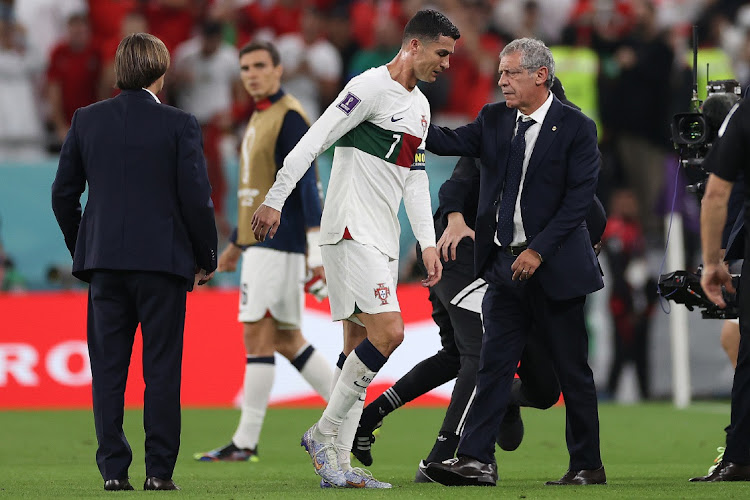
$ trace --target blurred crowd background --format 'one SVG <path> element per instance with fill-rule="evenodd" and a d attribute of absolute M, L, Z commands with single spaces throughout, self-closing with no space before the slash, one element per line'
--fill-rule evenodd
<path fill-rule="evenodd" d="M 558 73 L 571 99 L 597 121 L 603 160 L 599 194 L 612 218 L 624 221 L 608 234 L 610 252 L 626 249 L 633 258 L 648 258 L 649 250 L 664 249 L 664 214 L 670 211 L 674 198 L 687 223 L 686 246 L 690 263 L 697 259 L 697 200 L 683 193 L 670 137 L 669 124 L 672 113 L 689 110 L 691 94 L 691 27 L 697 24 L 702 60 L 710 61 L 711 78 L 736 78 L 744 87 L 750 84 L 750 3 L 734 0 L 103 0 L 0 0 L 0 164 L 29 165 L 54 161 L 75 109 L 115 95 L 113 61 L 118 42 L 127 33 L 147 31 L 163 39 L 173 57 L 161 101 L 191 111 L 201 123 L 220 234 L 225 237 L 231 229 L 234 175 L 238 143 L 254 104 L 240 85 L 237 49 L 255 37 L 273 40 L 281 51 L 285 90 L 299 98 L 314 121 L 353 75 L 390 61 L 399 48 L 403 25 L 419 8 L 441 9 L 460 29 L 461 36 L 449 70 L 434 84 L 421 86 L 432 106 L 433 123 L 455 126 L 471 121 L 484 104 L 503 98 L 496 85 L 498 54 L 508 40 L 527 36 L 539 38 L 554 50 Z M 14 268 L 12 255 L 0 248 L 3 290 L 23 289 L 25 280 Z M 452 162 L 436 161 L 437 185 L 450 174 Z M 50 286 L 65 273 L 51 267 L 46 275 Z M 408 252 L 402 262 L 404 280 L 411 276 Z M 0 230 L 0 241 L 14 237 Z M 37 203 L 49 203 L 45 192 Z M 7 221 L 13 213 L 0 213 Z"/>

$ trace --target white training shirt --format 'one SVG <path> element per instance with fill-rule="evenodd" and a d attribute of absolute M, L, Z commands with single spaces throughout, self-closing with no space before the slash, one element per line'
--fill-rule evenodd
<path fill-rule="evenodd" d="M 398 259 L 400 230 L 398 211 L 402 198 L 415 236 L 423 249 L 436 246 L 424 150 L 430 119 L 429 103 L 418 88 L 409 91 L 392 79 L 386 65 L 369 70 L 352 79 L 288 155 L 263 203 L 279 211 L 296 184 L 315 158 L 338 140 L 335 148 L 331 175 L 321 221 L 320 245 L 335 244 L 342 239 L 346 227 L 356 242 L 373 246 L 392 259 Z"/>

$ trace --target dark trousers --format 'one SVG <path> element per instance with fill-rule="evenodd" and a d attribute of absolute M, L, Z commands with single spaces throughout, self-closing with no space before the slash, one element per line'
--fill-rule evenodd
<path fill-rule="evenodd" d="M 494 447 L 496 432 L 508 406 L 514 374 L 529 335 L 543 335 L 566 403 L 566 437 L 570 458 L 570 469 L 595 469 L 601 466 L 597 401 L 592 372 L 588 364 L 588 337 L 584 320 L 585 297 L 562 301 L 553 301 L 546 296 L 535 278 L 525 281 L 512 281 L 510 267 L 516 258 L 498 250 L 495 254 L 485 277 L 489 285 L 483 303 L 484 334 L 479 367 L 475 400 L 469 412 L 457 454 L 471 457 L 485 463 L 494 462 Z"/>
<path fill-rule="evenodd" d="M 731 422 L 727 430 L 726 449 L 722 460 L 745 465 L 750 465 L 750 446 L 747 442 L 750 438 L 750 340 L 748 333 L 750 326 L 750 260 L 746 256 L 742 269 L 739 291 L 740 321 L 740 340 L 738 358 L 733 381 L 731 397 Z"/>
<path fill-rule="evenodd" d="M 123 432 L 124 395 L 135 332 L 140 322 L 143 340 L 144 415 L 146 475 L 167 479 L 172 477 L 180 442 L 180 384 L 186 296 L 186 284 L 184 278 L 162 273 L 119 271 L 94 271 L 89 288 L 87 333 L 92 375 L 93 409 L 98 446 L 96 460 L 104 480 L 127 478 L 132 456 L 131 448 Z"/>

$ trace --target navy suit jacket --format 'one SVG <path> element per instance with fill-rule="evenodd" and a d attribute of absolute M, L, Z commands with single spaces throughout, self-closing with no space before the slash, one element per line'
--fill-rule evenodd
<path fill-rule="evenodd" d="M 126 90 L 116 97 L 77 110 L 62 148 L 56 177 L 52 187 L 52 207 L 73 259 L 73 275 L 88 282 L 92 270 L 124 270 L 168 273 L 184 277 L 191 289 L 196 269 L 216 270 L 217 237 L 211 193 L 202 146 L 201 130 L 194 116 L 158 102 L 146 90 Z M 88 183 L 88 201 L 82 214 L 80 198 Z"/>
<path fill-rule="evenodd" d="M 545 118 L 528 165 L 521 196 L 522 217 L 529 247 L 541 255 L 544 261 L 535 274 L 547 296 L 554 300 L 563 300 L 585 295 L 603 287 L 602 277 L 585 222 L 585 218 L 594 199 L 598 178 L 600 160 L 594 122 L 579 111 L 563 104 L 554 96 L 553 102 Z M 495 246 L 496 218 L 517 111 L 500 102 L 484 105 L 474 122 L 453 130 L 432 125 L 427 140 L 427 150 L 440 155 L 469 156 L 481 159 L 479 201 L 475 230 L 475 271 L 478 277 L 482 275 Z M 461 211 L 462 205 L 452 208 L 446 196 L 443 212 Z"/>

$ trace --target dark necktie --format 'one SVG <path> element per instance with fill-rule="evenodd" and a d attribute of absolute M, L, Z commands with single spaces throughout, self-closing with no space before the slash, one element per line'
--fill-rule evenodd
<path fill-rule="evenodd" d="M 527 130 L 535 121 L 531 119 L 525 121 L 519 116 L 516 134 L 511 142 L 510 150 L 498 215 L 497 238 L 502 247 L 507 247 L 512 242 L 514 226 L 513 222 L 515 206 L 519 191 L 526 145 L 525 134 Z"/>

